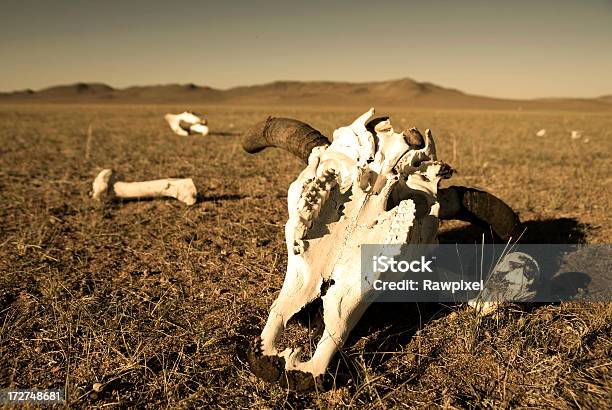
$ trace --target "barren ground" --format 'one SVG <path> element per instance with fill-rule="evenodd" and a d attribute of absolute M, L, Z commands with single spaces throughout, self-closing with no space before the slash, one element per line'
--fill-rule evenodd
<path fill-rule="evenodd" d="M 612 303 L 509 306 L 495 316 L 478 321 L 466 307 L 428 304 L 378 305 L 370 310 L 331 367 L 336 383 L 330 391 L 297 395 L 253 377 L 245 361 L 248 344 L 257 336 L 283 280 L 286 255 L 283 236 L 287 188 L 300 169 L 300 163 L 278 149 L 251 156 L 241 151 L 238 132 L 271 114 L 302 119 L 329 135 L 369 107 L 352 110 L 191 107 L 209 117 L 212 136 L 184 138 L 173 135 L 162 120 L 163 113 L 185 107 L 153 106 L 0 105 L 0 387 L 66 388 L 70 407 L 100 407 L 111 404 L 121 407 L 342 407 L 455 406 L 512 407 L 519 406 L 604 408 L 612 403 Z M 610 156 L 612 145 L 612 117 L 603 114 L 378 110 L 391 115 L 396 127 L 432 128 L 440 156 L 460 171 L 450 182 L 486 188 L 518 210 L 528 229 L 524 240 L 539 243 L 609 243 L 612 238 Z M 102 167 L 114 167 L 128 180 L 192 176 L 202 196 L 192 208 L 173 200 L 138 201 L 101 206 L 87 197 L 93 179 Z M 480 232 L 460 224 L 445 224 L 440 241 L 475 242 Z M 584 138 L 571 141 L 569 130 L 583 130 Z M 540 128 L 547 128 L 546 137 L 534 137 Z M 93 383 L 101 383 L 101 392 L 92 391 Z M 89 144 L 86 137 L 89 124 L 93 131 Z"/>

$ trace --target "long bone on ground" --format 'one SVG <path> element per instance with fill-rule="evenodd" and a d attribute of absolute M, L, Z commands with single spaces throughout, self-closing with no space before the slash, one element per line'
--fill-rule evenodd
<path fill-rule="evenodd" d="M 197 199 L 197 190 L 191 178 L 170 178 L 138 182 L 126 182 L 116 181 L 116 173 L 111 169 L 104 169 L 98 174 L 93 183 L 92 196 L 94 200 L 102 200 L 118 198 L 125 199 L 137 199 L 148 198 L 169 197 L 174 198 L 188 205 L 194 205 Z"/>
<path fill-rule="evenodd" d="M 372 108 L 347 127 L 342 127 L 335 131 L 332 143 L 311 127 L 296 120 L 271 118 L 254 126 L 245 136 L 243 146 L 249 152 L 257 152 L 268 146 L 283 147 L 307 162 L 307 166 L 291 185 L 288 194 L 289 217 L 285 230 L 288 259 L 287 273 L 278 298 L 271 306 L 269 318 L 249 358 L 252 369 L 259 376 L 270 381 L 277 380 L 297 390 L 311 387 L 320 380 L 333 356 L 368 306 L 362 293 L 359 269 L 359 246 L 366 243 L 396 244 L 409 243 L 420 244 L 437 243 L 438 218 L 465 219 L 488 225 L 505 240 L 519 224 L 518 219 L 512 210 L 502 201 L 485 192 L 459 187 L 438 190 L 439 180 L 450 177 L 452 170 L 448 165 L 436 160 L 435 147 L 431 133 L 427 131 L 425 138 L 416 130 L 410 130 L 408 135 L 395 132 L 386 117 L 367 122 L 374 112 Z M 301 362 L 299 349 L 286 349 L 279 353 L 274 344 L 290 318 L 306 305 L 320 297 L 323 303 L 324 331 L 311 358 Z M 321 291 L 324 282 L 332 284 L 324 295 Z"/>

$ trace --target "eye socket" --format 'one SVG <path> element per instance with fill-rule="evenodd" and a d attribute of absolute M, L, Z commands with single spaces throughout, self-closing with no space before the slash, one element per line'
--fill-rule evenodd
<path fill-rule="evenodd" d="M 439 176 L 445 179 L 452 177 L 454 170 L 451 166 L 445 163 L 444 163 L 438 173 L 437 176 Z"/>
<path fill-rule="evenodd" d="M 415 159 L 412 163 L 411 165 L 416 168 L 420 167 L 423 162 L 423 160 L 419 159 Z"/>
<path fill-rule="evenodd" d="M 424 138 L 418 129 L 414 128 L 407 129 L 409 130 L 403 132 L 405 141 L 409 145 L 411 149 L 421 149 L 425 147 L 425 143 Z"/>
<path fill-rule="evenodd" d="M 384 121 L 386 121 L 390 118 L 387 116 L 383 117 L 378 117 L 371 120 L 366 124 L 366 129 L 375 136 L 376 134 L 375 126 Z"/>

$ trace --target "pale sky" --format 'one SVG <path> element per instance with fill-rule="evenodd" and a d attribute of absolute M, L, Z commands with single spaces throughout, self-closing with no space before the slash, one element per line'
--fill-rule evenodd
<path fill-rule="evenodd" d="M 223 89 L 239 85 L 251 85 L 280 80 L 380 81 L 407 77 L 480 95 L 515 98 L 575 96 L 591 97 L 612 93 L 612 0 L 454 1 L 289 1 L 142 1 L 0 0 L 0 92 L 78 82 L 103 82 L 115 87 L 172 83 L 194 83 Z"/>

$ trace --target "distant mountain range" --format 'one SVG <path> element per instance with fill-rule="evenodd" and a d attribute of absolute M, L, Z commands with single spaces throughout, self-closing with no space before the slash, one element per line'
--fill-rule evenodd
<path fill-rule="evenodd" d="M 389 106 L 423 108 L 527 110 L 559 110 L 604 111 L 612 110 L 612 95 L 606 95 L 596 98 L 549 98 L 522 100 L 503 99 L 472 95 L 426 82 L 419 82 L 406 78 L 397 80 L 357 83 L 322 81 L 301 82 L 297 81 L 279 81 L 261 85 L 236 87 L 226 90 L 222 90 L 193 84 L 181 85 L 177 84 L 144 86 L 138 86 L 119 89 L 100 83 L 80 83 L 50 87 L 38 91 L 26 90 L 0 94 L 0 103 L 106 103 L 157 104 L 218 104 L 251 105 L 316 106 Z"/>

